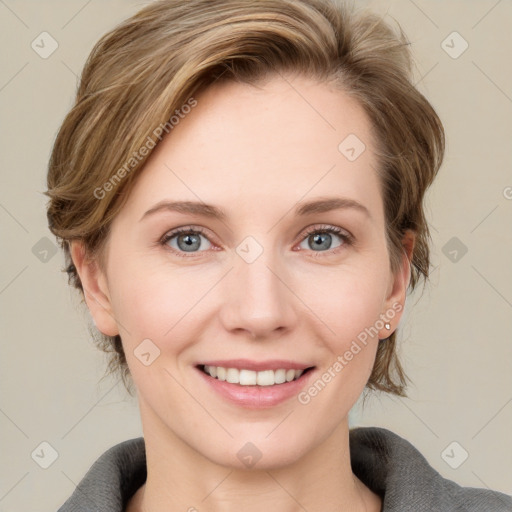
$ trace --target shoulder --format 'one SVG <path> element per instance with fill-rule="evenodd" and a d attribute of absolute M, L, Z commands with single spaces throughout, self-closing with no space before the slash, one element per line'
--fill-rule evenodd
<path fill-rule="evenodd" d="M 383 512 L 397 512 L 402 510 L 456 512 L 454 511 L 477 512 L 489 511 L 498 512 L 512 512 L 512 497 L 496 491 L 481 488 L 465 487 L 443 477 L 430 465 L 426 459 L 410 442 L 387 429 L 375 427 L 358 427 L 350 430 L 350 446 L 352 470 L 369 488 L 383 497 Z"/>
<path fill-rule="evenodd" d="M 71 496 L 62 506 L 58 512 L 75 512 L 91 510 L 108 510 L 114 512 L 122 512 L 126 502 L 141 485 L 145 482 L 147 474 L 146 469 L 146 459 L 144 438 L 140 437 L 122 442 L 108 449 L 96 460 L 80 482 Z"/>

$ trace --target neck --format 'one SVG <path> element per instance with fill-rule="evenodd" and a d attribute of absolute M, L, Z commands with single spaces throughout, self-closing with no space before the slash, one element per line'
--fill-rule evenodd
<path fill-rule="evenodd" d="M 381 510 L 381 499 L 353 475 L 350 464 L 348 421 L 342 422 L 323 442 L 300 459 L 276 467 L 241 469 L 217 464 L 192 448 L 167 428 L 141 403 L 147 463 L 147 479 L 128 505 L 127 512 L 162 512 L 170 510 L 181 510 L 191 512 L 233 512 L 237 511 L 254 512 L 267 509 L 280 512 L 316 511 L 357 512 L 372 512 Z"/>

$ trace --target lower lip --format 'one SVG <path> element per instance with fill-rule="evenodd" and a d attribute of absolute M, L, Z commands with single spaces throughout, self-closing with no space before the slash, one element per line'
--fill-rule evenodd
<path fill-rule="evenodd" d="M 195 368 L 201 376 L 214 391 L 232 403 L 242 407 L 257 409 L 271 407 L 279 404 L 297 395 L 305 386 L 310 379 L 315 370 L 311 369 L 296 380 L 280 384 L 269 386 L 261 386 L 253 385 L 245 386 L 231 383 L 214 378 L 204 372 L 200 368 Z"/>

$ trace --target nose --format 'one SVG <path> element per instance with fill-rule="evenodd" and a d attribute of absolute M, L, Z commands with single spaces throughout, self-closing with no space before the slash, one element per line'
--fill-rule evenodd
<path fill-rule="evenodd" d="M 254 339 L 263 340 L 281 335 L 292 327 L 296 322 L 298 317 L 296 309 L 298 301 L 294 296 L 290 282 L 291 278 L 284 265 L 271 255 L 271 251 L 264 251 L 254 262 L 249 262 L 237 255 L 234 260 L 234 267 L 225 278 L 220 316 L 225 329 L 231 332 L 243 332 L 248 334 Z"/>

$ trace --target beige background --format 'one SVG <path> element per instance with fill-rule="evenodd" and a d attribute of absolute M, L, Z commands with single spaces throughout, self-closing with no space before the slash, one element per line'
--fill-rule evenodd
<path fill-rule="evenodd" d="M 385 426 L 411 441 L 443 476 L 466 486 L 487 487 L 512 494 L 512 273 L 511 269 L 512 241 L 512 74 L 510 63 L 512 44 L 512 5 L 510 1 L 444 1 L 399 0 L 364 2 L 397 18 L 409 36 L 417 62 L 417 85 L 439 112 L 447 132 L 447 155 L 438 180 L 427 199 L 434 243 L 433 262 L 436 267 L 422 297 L 410 297 L 401 329 L 403 362 L 414 383 L 407 399 L 374 397 L 363 411 L 358 404 L 351 414 L 351 424 Z M 0 477 L 0 512 L 54 511 L 67 499 L 90 466 L 106 449 L 123 440 L 142 435 L 137 405 L 114 380 L 99 382 L 106 358 L 89 341 L 85 319 L 61 269 L 64 261 L 60 252 L 40 260 L 44 236 L 55 242 L 46 224 L 44 195 L 47 159 L 57 130 L 72 101 L 79 72 L 92 46 L 103 33 L 145 4 L 129 0 L 31 1 L 0 0 L 1 75 L 0 86 L 2 163 L 1 168 L 0 209 L 2 256 L 0 278 L 2 395 L 0 409 L 2 467 Z M 41 58 L 30 46 L 46 30 L 60 45 L 48 59 Z M 441 43 L 455 30 L 470 44 L 456 60 L 447 54 Z M 46 440 L 58 453 L 58 459 L 44 470 L 30 456 Z M 456 470 L 441 457 L 445 448 L 454 441 L 460 444 L 451 458 L 457 461 L 463 447 L 470 455 Z M 468 252 L 453 262 L 452 245 L 445 246 L 455 236 Z M 447 39 L 453 53 L 463 48 L 459 35 Z"/>

